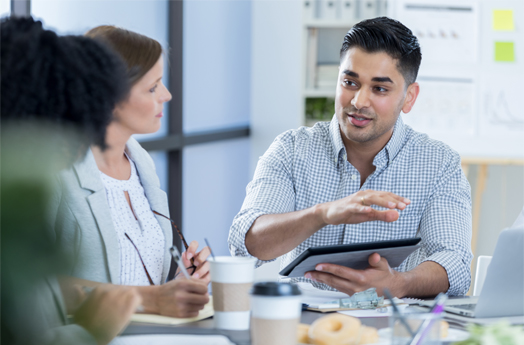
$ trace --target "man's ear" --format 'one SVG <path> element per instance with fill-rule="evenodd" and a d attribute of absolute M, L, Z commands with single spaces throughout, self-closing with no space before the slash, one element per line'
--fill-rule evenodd
<path fill-rule="evenodd" d="M 419 93 L 420 89 L 419 85 L 416 81 L 408 86 L 405 99 L 402 108 L 402 112 L 406 114 L 409 113 L 414 105 Z"/>

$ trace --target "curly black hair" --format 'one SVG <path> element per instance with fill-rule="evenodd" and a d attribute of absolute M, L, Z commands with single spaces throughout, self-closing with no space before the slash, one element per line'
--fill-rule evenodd
<path fill-rule="evenodd" d="M 378 17 L 376 18 L 364 20 L 354 25 L 346 34 L 340 51 L 340 55 L 341 59 L 345 57 L 346 52 L 352 47 L 356 46 L 369 53 L 384 52 L 397 61 L 397 67 L 399 71 L 403 76 L 406 82 L 406 86 L 412 84 L 416 80 L 422 57 L 419 43 L 416 37 L 411 30 L 398 21 L 387 17 Z"/>
<path fill-rule="evenodd" d="M 126 98 L 129 89 L 125 66 L 121 58 L 102 43 L 83 36 L 59 36 L 52 31 L 43 29 L 42 23 L 31 18 L 12 18 L 1 19 L 1 99 L 0 112 L 2 121 L 17 122 L 31 120 L 42 120 L 55 125 L 76 130 L 80 146 L 85 148 L 93 144 L 106 148 L 105 137 L 106 129 L 112 118 L 112 113 L 117 103 Z"/>

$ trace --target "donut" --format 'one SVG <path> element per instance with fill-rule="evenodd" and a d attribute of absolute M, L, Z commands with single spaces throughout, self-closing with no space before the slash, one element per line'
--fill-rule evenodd
<path fill-rule="evenodd" d="M 298 343 L 309 344 L 309 339 L 308 334 L 310 326 L 309 325 L 300 323 L 297 328 L 297 341 Z"/>
<path fill-rule="evenodd" d="M 375 343 L 379 341 L 379 336 L 376 328 L 366 326 L 362 325 L 360 328 L 360 334 L 358 344 L 370 344 Z"/>
<path fill-rule="evenodd" d="M 442 320 L 440 323 L 440 338 L 443 339 L 447 338 L 448 336 L 449 325 L 448 322 Z"/>
<path fill-rule="evenodd" d="M 325 316 L 314 321 L 309 330 L 308 335 L 311 343 L 317 345 L 346 345 L 355 344 L 359 336 L 359 330 L 361 326 L 360 320 L 356 318 L 339 313 Z"/>

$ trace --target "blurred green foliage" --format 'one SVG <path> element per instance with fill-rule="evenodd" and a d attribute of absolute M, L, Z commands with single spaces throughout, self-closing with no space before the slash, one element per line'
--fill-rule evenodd
<path fill-rule="evenodd" d="M 522 326 L 512 326 L 508 323 L 503 321 L 502 322 L 490 325 L 480 325 L 470 324 L 467 329 L 470 333 L 470 337 L 466 340 L 454 343 L 453 345 L 520 345 L 524 344 L 524 331 Z"/>
<path fill-rule="evenodd" d="M 330 121 L 334 114 L 334 98 L 306 98 L 305 110 L 306 114 L 306 121 Z"/>

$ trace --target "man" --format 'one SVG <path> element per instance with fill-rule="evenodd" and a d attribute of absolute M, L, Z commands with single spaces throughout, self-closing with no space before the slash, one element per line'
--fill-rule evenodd
<path fill-rule="evenodd" d="M 311 128 L 303 127 L 280 134 L 259 161 L 253 180 L 248 186 L 246 199 L 230 230 L 229 245 L 232 255 L 256 256 L 261 264 L 281 256 L 283 268 L 308 247 L 399 239 L 420 236 L 422 247 L 407 258 L 399 267 L 392 269 L 386 260 L 376 253 L 369 256 L 369 269 L 357 270 L 327 263 L 317 265 L 315 271 L 307 273 L 301 280 L 311 279 L 314 285 L 321 288 L 330 287 L 349 294 L 375 286 L 379 294 L 387 287 L 396 296 L 431 296 L 443 291 L 453 295 L 463 295 L 468 291 L 470 283 L 471 198 L 469 185 L 461 169 L 459 155 L 444 144 L 414 131 L 403 123 L 400 112 L 408 113 L 414 105 L 419 93 L 419 85 L 415 82 L 421 60 L 420 46 L 410 30 L 397 21 L 382 17 L 359 22 L 346 34 L 340 55 L 340 64 L 335 103 L 335 115 L 330 123 L 322 121 Z"/>

